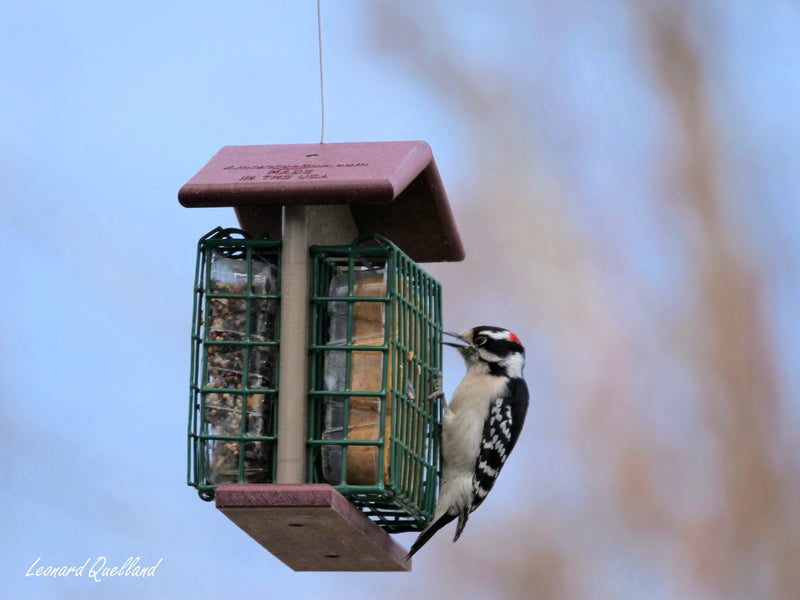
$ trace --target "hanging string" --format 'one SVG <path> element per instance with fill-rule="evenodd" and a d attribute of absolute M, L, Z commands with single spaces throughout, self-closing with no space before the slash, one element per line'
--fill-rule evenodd
<path fill-rule="evenodd" d="M 323 59 L 322 30 L 321 0 L 317 0 L 318 26 L 319 63 L 320 73 L 320 88 L 321 110 L 321 127 L 320 144 L 324 143 L 325 131 L 325 95 L 324 82 Z"/>

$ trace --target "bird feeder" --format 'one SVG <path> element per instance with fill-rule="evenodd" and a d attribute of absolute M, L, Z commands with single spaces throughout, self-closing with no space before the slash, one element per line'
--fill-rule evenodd
<path fill-rule="evenodd" d="M 386 534 L 424 529 L 433 514 L 439 464 L 439 402 L 431 400 L 441 368 L 441 292 L 439 283 L 419 266 L 420 262 L 463 260 L 463 250 L 430 148 L 424 141 L 224 147 L 179 191 L 179 201 L 186 207 L 233 206 L 241 229 L 217 229 L 202 237 L 198 245 L 192 340 L 188 483 L 272 553 L 296 570 L 408 570 L 404 551 Z"/>

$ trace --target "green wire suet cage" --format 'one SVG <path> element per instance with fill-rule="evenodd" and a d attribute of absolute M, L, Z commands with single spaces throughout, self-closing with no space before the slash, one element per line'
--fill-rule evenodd
<path fill-rule="evenodd" d="M 274 481 L 276 451 L 277 391 L 278 387 L 280 279 L 279 274 L 281 242 L 267 239 L 253 239 L 240 230 L 218 228 L 199 239 L 195 278 L 191 354 L 188 481 L 206 501 L 213 499 L 215 487 L 223 483 L 269 483 Z"/>
<path fill-rule="evenodd" d="M 349 246 L 312 246 L 311 339 L 308 482 L 330 483 L 387 532 L 420 530 L 431 520 L 435 506 L 439 458 L 440 402 L 431 398 L 441 369 L 441 288 L 438 282 L 387 239 L 377 235 L 360 238 Z"/>

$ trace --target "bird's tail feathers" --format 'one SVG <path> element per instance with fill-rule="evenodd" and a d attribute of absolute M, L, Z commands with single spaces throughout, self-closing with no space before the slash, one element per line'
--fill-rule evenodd
<path fill-rule="evenodd" d="M 458 520 L 455 535 L 453 540 L 454 542 L 458 540 L 464 528 L 467 523 L 470 510 L 464 509 L 458 516 Z"/>
<path fill-rule="evenodd" d="M 450 522 L 455 519 L 455 515 L 446 513 L 437 520 L 432 523 L 424 530 L 420 534 L 417 539 L 411 547 L 406 557 L 406 560 L 410 559 L 424 544 L 428 542 L 433 535 Z"/>

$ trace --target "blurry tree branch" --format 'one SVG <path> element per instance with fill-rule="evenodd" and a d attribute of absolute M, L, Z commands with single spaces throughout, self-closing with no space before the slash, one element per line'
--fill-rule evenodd
<path fill-rule="evenodd" d="M 688 209 L 684 218 L 694 220 L 696 236 L 687 236 L 695 301 L 683 320 L 685 347 L 678 349 L 693 368 L 701 400 L 707 407 L 707 425 L 718 444 L 718 512 L 694 523 L 684 546 L 694 560 L 695 575 L 724 597 L 741 595 L 743 578 L 768 577 L 771 597 L 800 597 L 800 572 L 796 569 L 794 557 L 800 556 L 796 509 L 800 504 L 800 486 L 788 446 L 780 434 L 780 418 L 787 407 L 775 383 L 774 349 L 765 325 L 764 285 L 756 262 L 750 257 L 744 232 L 734 230 L 726 202 L 720 191 L 720 155 L 701 57 L 688 29 L 686 11 L 640 7 L 637 13 L 652 47 L 663 91 L 671 103 L 683 142 L 674 165 L 675 188 L 664 199 L 684 198 Z M 758 594 L 763 590 L 743 588 L 746 592 Z"/>
<path fill-rule="evenodd" d="M 585 0 L 565 4 L 501 2 L 490 9 L 504 16 L 508 30 L 523 36 L 534 19 L 557 32 L 548 38 L 555 50 L 532 36 L 514 72 L 477 65 L 441 8 L 481 12 L 473 3 L 437 5 L 408 0 L 380 2 L 374 10 L 376 36 L 386 51 L 403 61 L 460 115 L 470 143 L 475 185 L 455 201 L 458 221 L 468 251 L 465 264 L 436 272 L 444 284 L 448 321 L 476 325 L 489 306 L 505 318 L 525 319 L 551 358 L 558 398 L 538 399 L 533 381 L 534 419 L 537 400 L 560 403 L 566 422 L 561 435 L 566 449 L 582 458 L 577 473 L 586 496 L 568 507 L 554 500 L 530 513 L 523 484 L 506 480 L 499 485 L 518 486 L 519 505 L 498 512 L 509 517 L 488 534 L 494 552 L 477 542 L 471 555 L 462 541 L 451 553 L 475 568 L 448 566 L 462 590 L 481 589 L 489 576 L 503 597 L 613 597 L 658 586 L 655 596 L 800 598 L 800 529 L 794 512 L 800 504 L 800 479 L 792 445 L 779 434 L 787 403 L 775 381 L 775 347 L 767 326 L 764 293 L 770 282 L 748 245 L 748 232 L 735 224 L 732 203 L 723 198 L 724 156 L 711 99 L 704 47 L 714 46 L 714 19 L 702 20 L 703 45 L 697 41 L 697 20 L 707 6 L 701 0 L 664 3 L 657 0 L 599 4 Z M 582 123 L 526 66 L 534 54 L 566 52 L 576 24 L 595 20 L 624 23 L 613 31 L 637 53 L 637 79 L 657 97 L 668 126 L 654 174 L 636 174 L 654 178 L 655 202 L 640 201 L 671 245 L 656 246 L 663 257 L 678 262 L 682 275 L 667 297 L 649 297 L 634 272 L 626 269 L 611 240 L 585 233 L 586 199 L 575 196 L 565 174 L 581 172 L 581 158 L 537 134 L 550 116 Z M 629 101 L 620 89 L 618 102 Z"/>

